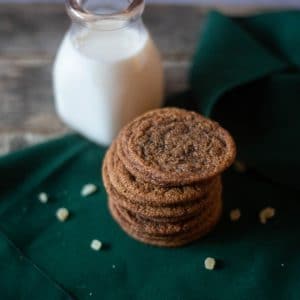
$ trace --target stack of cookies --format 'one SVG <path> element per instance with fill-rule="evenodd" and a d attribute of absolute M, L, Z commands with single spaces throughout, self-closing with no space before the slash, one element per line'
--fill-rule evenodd
<path fill-rule="evenodd" d="M 109 209 L 114 219 L 126 233 L 138 240 L 148 244 L 167 247 L 178 247 L 196 240 L 210 232 L 217 223 L 221 215 L 222 207 L 222 195 L 221 173 L 231 165 L 236 153 L 235 144 L 230 134 L 216 123 L 196 113 L 176 108 L 165 108 L 151 111 L 137 118 L 122 129 L 118 137 L 112 144 L 105 157 L 103 165 L 103 181 L 109 197 Z"/>

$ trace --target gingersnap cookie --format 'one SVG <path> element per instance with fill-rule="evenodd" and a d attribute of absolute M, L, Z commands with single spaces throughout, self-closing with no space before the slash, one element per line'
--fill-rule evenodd
<path fill-rule="evenodd" d="M 179 205 L 173 205 L 158 207 L 153 206 L 144 201 L 139 200 L 139 195 L 136 196 L 136 201 L 132 201 L 117 192 L 110 180 L 108 169 L 108 161 L 109 155 L 107 155 L 104 160 L 103 165 L 103 169 L 102 173 L 103 181 L 105 187 L 111 199 L 119 206 L 145 218 L 150 218 L 157 221 L 164 222 L 175 221 L 179 221 L 187 219 L 198 214 L 202 211 L 206 209 L 210 203 L 211 195 L 216 190 L 220 189 L 221 185 L 221 180 L 219 177 L 218 179 L 213 187 L 213 189 L 201 198 L 191 201 L 187 201 L 186 203 Z"/>
<path fill-rule="evenodd" d="M 144 228 L 147 227 L 150 229 L 150 225 L 153 229 L 156 225 L 160 226 L 160 223 L 156 224 L 150 224 L 151 222 L 142 227 L 136 222 L 132 222 L 132 219 L 129 219 L 126 213 L 119 207 L 109 198 L 110 205 L 112 205 L 116 211 L 127 224 L 133 228 L 140 234 L 146 237 L 153 238 L 162 239 L 166 239 L 182 237 L 188 236 L 198 231 L 210 220 L 215 211 L 219 209 L 220 206 L 222 206 L 222 202 L 221 198 L 217 199 L 216 200 L 213 205 L 210 209 L 206 211 L 200 216 L 199 215 L 197 219 L 189 220 L 187 222 L 186 230 L 173 230 L 173 223 L 167 224 L 162 224 L 164 227 L 160 227 L 158 231 L 155 230 L 148 230 Z M 177 223 L 178 227 L 184 225 Z M 140 220 L 139 220 L 138 223 L 145 222 Z"/>
<path fill-rule="evenodd" d="M 150 245 L 161 247 L 180 247 L 195 241 L 203 237 L 212 231 L 217 224 L 221 216 L 222 212 L 222 201 L 219 202 L 220 206 L 215 209 L 207 220 L 205 224 L 200 224 L 203 225 L 193 232 L 189 232 L 184 234 L 179 234 L 178 236 L 164 237 L 155 237 L 144 234 L 140 232 L 134 227 L 127 223 L 125 219 L 118 212 L 111 201 L 108 202 L 110 212 L 113 218 L 116 222 L 123 230 L 123 231 L 136 240 Z"/>
<path fill-rule="evenodd" d="M 166 206 L 178 204 L 187 204 L 187 202 L 200 198 L 208 193 L 216 184 L 220 180 L 219 176 L 209 180 L 194 184 L 184 186 L 170 187 L 164 187 L 141 181 L 129 172 L 119 158 L 116 151 L 116 143 L 113 143 L 108 151 L 106 161 L 108 173 L 111 183 L 117 192 L 132 202 L 142 205 L 161 206 Z"/>
<path fill-rule="evenodd" d="M 128 171 L 136 177 L 144 181 L 163 186 L 180 186 L 210 179 L 221 173 L 231 165 L 234 160 L 236 153 L 236 149 L 235 144 L 230 134 L 217 123 L 195 112 L 185 110 L 176 108 L 164 108 L 150 111 L 134 120 L 122 129 L 119 135 L 117 145 L 117 153 Z"/>
<path fill-rule="evenodd" d="M 200 224 L 205 224 L 208 217 L 209 217 L 219 204 L 221 197 L 221 189 L 214 192 L 207 208 L 199 212 L 199 214 L 183 221 L 171 222 L 156 222 L 152 220 L 154 219 L 145 218 L 126 209 L 120 206 L 110 198 L 110 201 L 114 204 L 115 208 L 122 216 L 126 221 L 129 224 L 133 227 L 138 231 L 149 235 L 159 237 L 168 236 L 180 234 L 184 234 L 186 232 L 193 232 L 195 228 L 199 228 Z"/>
<path fill-rule="evenodd" d="M 198 215 L 210 205 L 209 197 L 205 197 L 204 200 L 200 199 L 200 203 L 192 206 L 176 207 L 164 207 L 160 209 L 147 206 L 144 206 L 126 201 L 122 196 L 120 197 L 113 193 L 109 196 L 116 204 L 122 208 L 131 212 L 132 213 L 145 219 L 148 219 L 157 222 L 176 222 L 183 221 L 192 217 Z"/>

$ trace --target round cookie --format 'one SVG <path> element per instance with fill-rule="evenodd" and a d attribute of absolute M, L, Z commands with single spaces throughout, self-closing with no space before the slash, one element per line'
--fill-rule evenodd
<path fill-rule="evenodd" d="M 120 212 L 119 207 L 115 205 L 115 204 L 109 197 L 109 206 L 112 206 L 115 211 L 125 223 L 133 229 L 140 235 L 142 235 L 149 238 L 153 238 L 163 240 L 173 239 L 176 238 L 176 239 L 186 237 L 192 235 L 200 230 L 204 227 L 206 227 L 206 224 L 210 224 L 216 211 L 220 210 L 220 208 L 223 204 L 221 198 L 218 199 L 214 204 L 214 208 L 212 208 L 201 217 L 199 218 L 198 223 L 189 230 L 185 231 L 181 231 L 177 233 L 169 232 L 171 233 L 162 234 L 158 232 L 148 232 L 140 228 L 140 226 L 130 221 L 128 223 L 128 220 L 121 210 Z"/>
<path fill-rule="evenodd" d="M 204 201 L 200 200 L 200 205 L 195 205 L 191 207 L 188 206 L 184 207 L 174 207 L 172 208 L 164 207 L 160 209 L 147 206 L 147 207 L 128 202 L 120 197 L 110 193 L 110 197 L 114 203 L 120 207 L 144 219 L 149 220 L 156 222 L 176 222 L 183 221 L 200 214 L 204 210 L 210 205 L 209 197 L 205 197 Z"/>
<path fill-rule="evenodd" d="M 115 208 L 122 216 L 126 221 L 129 224 L 137 230 L 143 233 L 148 234 L 152 236 L 168 236 L 182 234 L 188 232 L 193 232 L 195 227 L 196 228 L 206 223 L 206 221 L 212 213 L 218 207 L 221 200 L 221 189 L 217 190 L 212 197 L 208 207 L 204 210 L 200 211 L 198 215 L 192 217 L 186 220 L 177 222 L 156 222 L 152 220 L 144 218 L 138 215 L 134 214 L 118 205 L 117 203 L 113 201 L 113 198 L 109 198 L 115 207 Z"/>
<path fill-rule="evenodd" d="M 146 234 L 142 234 L 124 220 L 120 214 L 116 210 L 111 202 L 109 200 L 109 209 L 113 218 L 119 225 L 123 230 L 123 231 L 136 240 L 153 246 L 164 247 L 180 247 L 195 241 L 205 236 L 214 229 L 218 222 L 221 216 L 222 212 L 222 203 L 220 200 L 220 206 L 214 211 L 205 225 L 200 228 L 198 228 L 195 232 L 187 233 L 183 235 L 175 236 L 167 238 L 168 237 L 160 238 L 152 237 Z"/>
<path fill-rule="evenodd" d="M 167 206 L 175 204 L 179 204 L 198 199 L 207 194 L 220 179 L 218 176 L 208 181 L 204 181 L 200 183 L 190 185 L 174 187 L 164 187 L 141 181 L 137 178 L 128 172 L 126 168 L 119 158 L 116 152 L 116 145 L 114 142 L 108 151 L 107 160 L 107 168 L 111 183 L 118 193 L 122 195 L 133 202 L 143 205 L 146 203 L 152 206 Z"/>
<path fill-rule="evenodd" d="M 236 149 L 235 144 L 230 134 L 217 123 L 206 118 L 195 112 L 174 108 L 164 108 L 151 111 L 137 118 L 122 129 L 119 135 L 117 145 L 117 153 L 127 169 L 130 173 L 144 181 L 150 182 L 156 185 L 169 186 L 177 186 L 189 184 L 210 179 L 221 173 L 231 165 L 234 160 L 236 153 Z"/>
<path fill-rule="evenodd" d="M 109 195 L 117 205 L 132 212 L 145 218 L 151 219 L 157 221 L 163 222 L 178 221 L 184 220 L 198 214 L 202 211 L 207 208 L 210 203 L 210 194 L 216 189 L 221 189 L 221 182 L 220 177 L 210 193 L 208 193 L 201 198 L 184 204 L 178 205 L 173 205 L 161 207 L 154 207 L 145 202 L 141 205 L 142 201 L 133 202 L 117 192 L 111 183 L 107 168 L 109 155 L 107 155 L 104 160 L 102 174 L 104 185 Z"/>

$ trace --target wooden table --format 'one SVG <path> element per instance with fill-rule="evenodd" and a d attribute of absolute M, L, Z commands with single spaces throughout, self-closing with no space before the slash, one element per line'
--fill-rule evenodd
<path fill-rule="evenodd" d="M 1 97 L 0 104 L 0 155 L 65 133 L 69 130 L 57 117 L 54 110 L 51 71 L 54 57 L 61 40 L 69 25 L 69 20 L 62 5 L 36 5 L 0 5 L 0 93 Z M 187 76 L 190 63 L 200 31 L 208 9 L 194 6 L 171 6 L 153 5 L 146 8 L 144 20 L 161 52 L 166 76 L 166 94 L 184 90 L 187 86 Z"/>

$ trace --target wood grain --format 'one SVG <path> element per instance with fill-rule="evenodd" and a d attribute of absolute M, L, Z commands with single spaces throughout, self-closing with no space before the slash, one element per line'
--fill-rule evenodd
<path fill-rule="evenodd" d="M 39 5 L 0 5 L 0 58 L 39 58 L 52 59 L 63 36 L 69 25 L 69 20 L 65 12 L 64 6 L 58 5 Z M 153 36 L 164 58 L 188 58 L 192 55 L 197 38 L 198 33 L 205 14 L 206 10 L 198 7 L 186 6 L 179 7 L 173 6 L 153 5 L 146 8 L 143 19 Z"/>
<path fill-rule="evenodd" d="M 0 5 L 0 93 L 1 97 L 0 106 L 0 155 L 67 132 L 68 128 L 59 120 L 55 113 L 54 107 L 51 76 L 53 59 L 62 38 L 69 25 L 69 20 L 62 5 Z M 201 27 L 207 11 L 198 7 L 188 6 L 177 7 L 173 6 L 152 5 L 147 8 L 144 15 L 144 22 L 152 34 L 155 41 L 162 54 L 166 78 L 166 93 L 168 94 L 184 90 L 187 86 L 187 74 Z"/>

